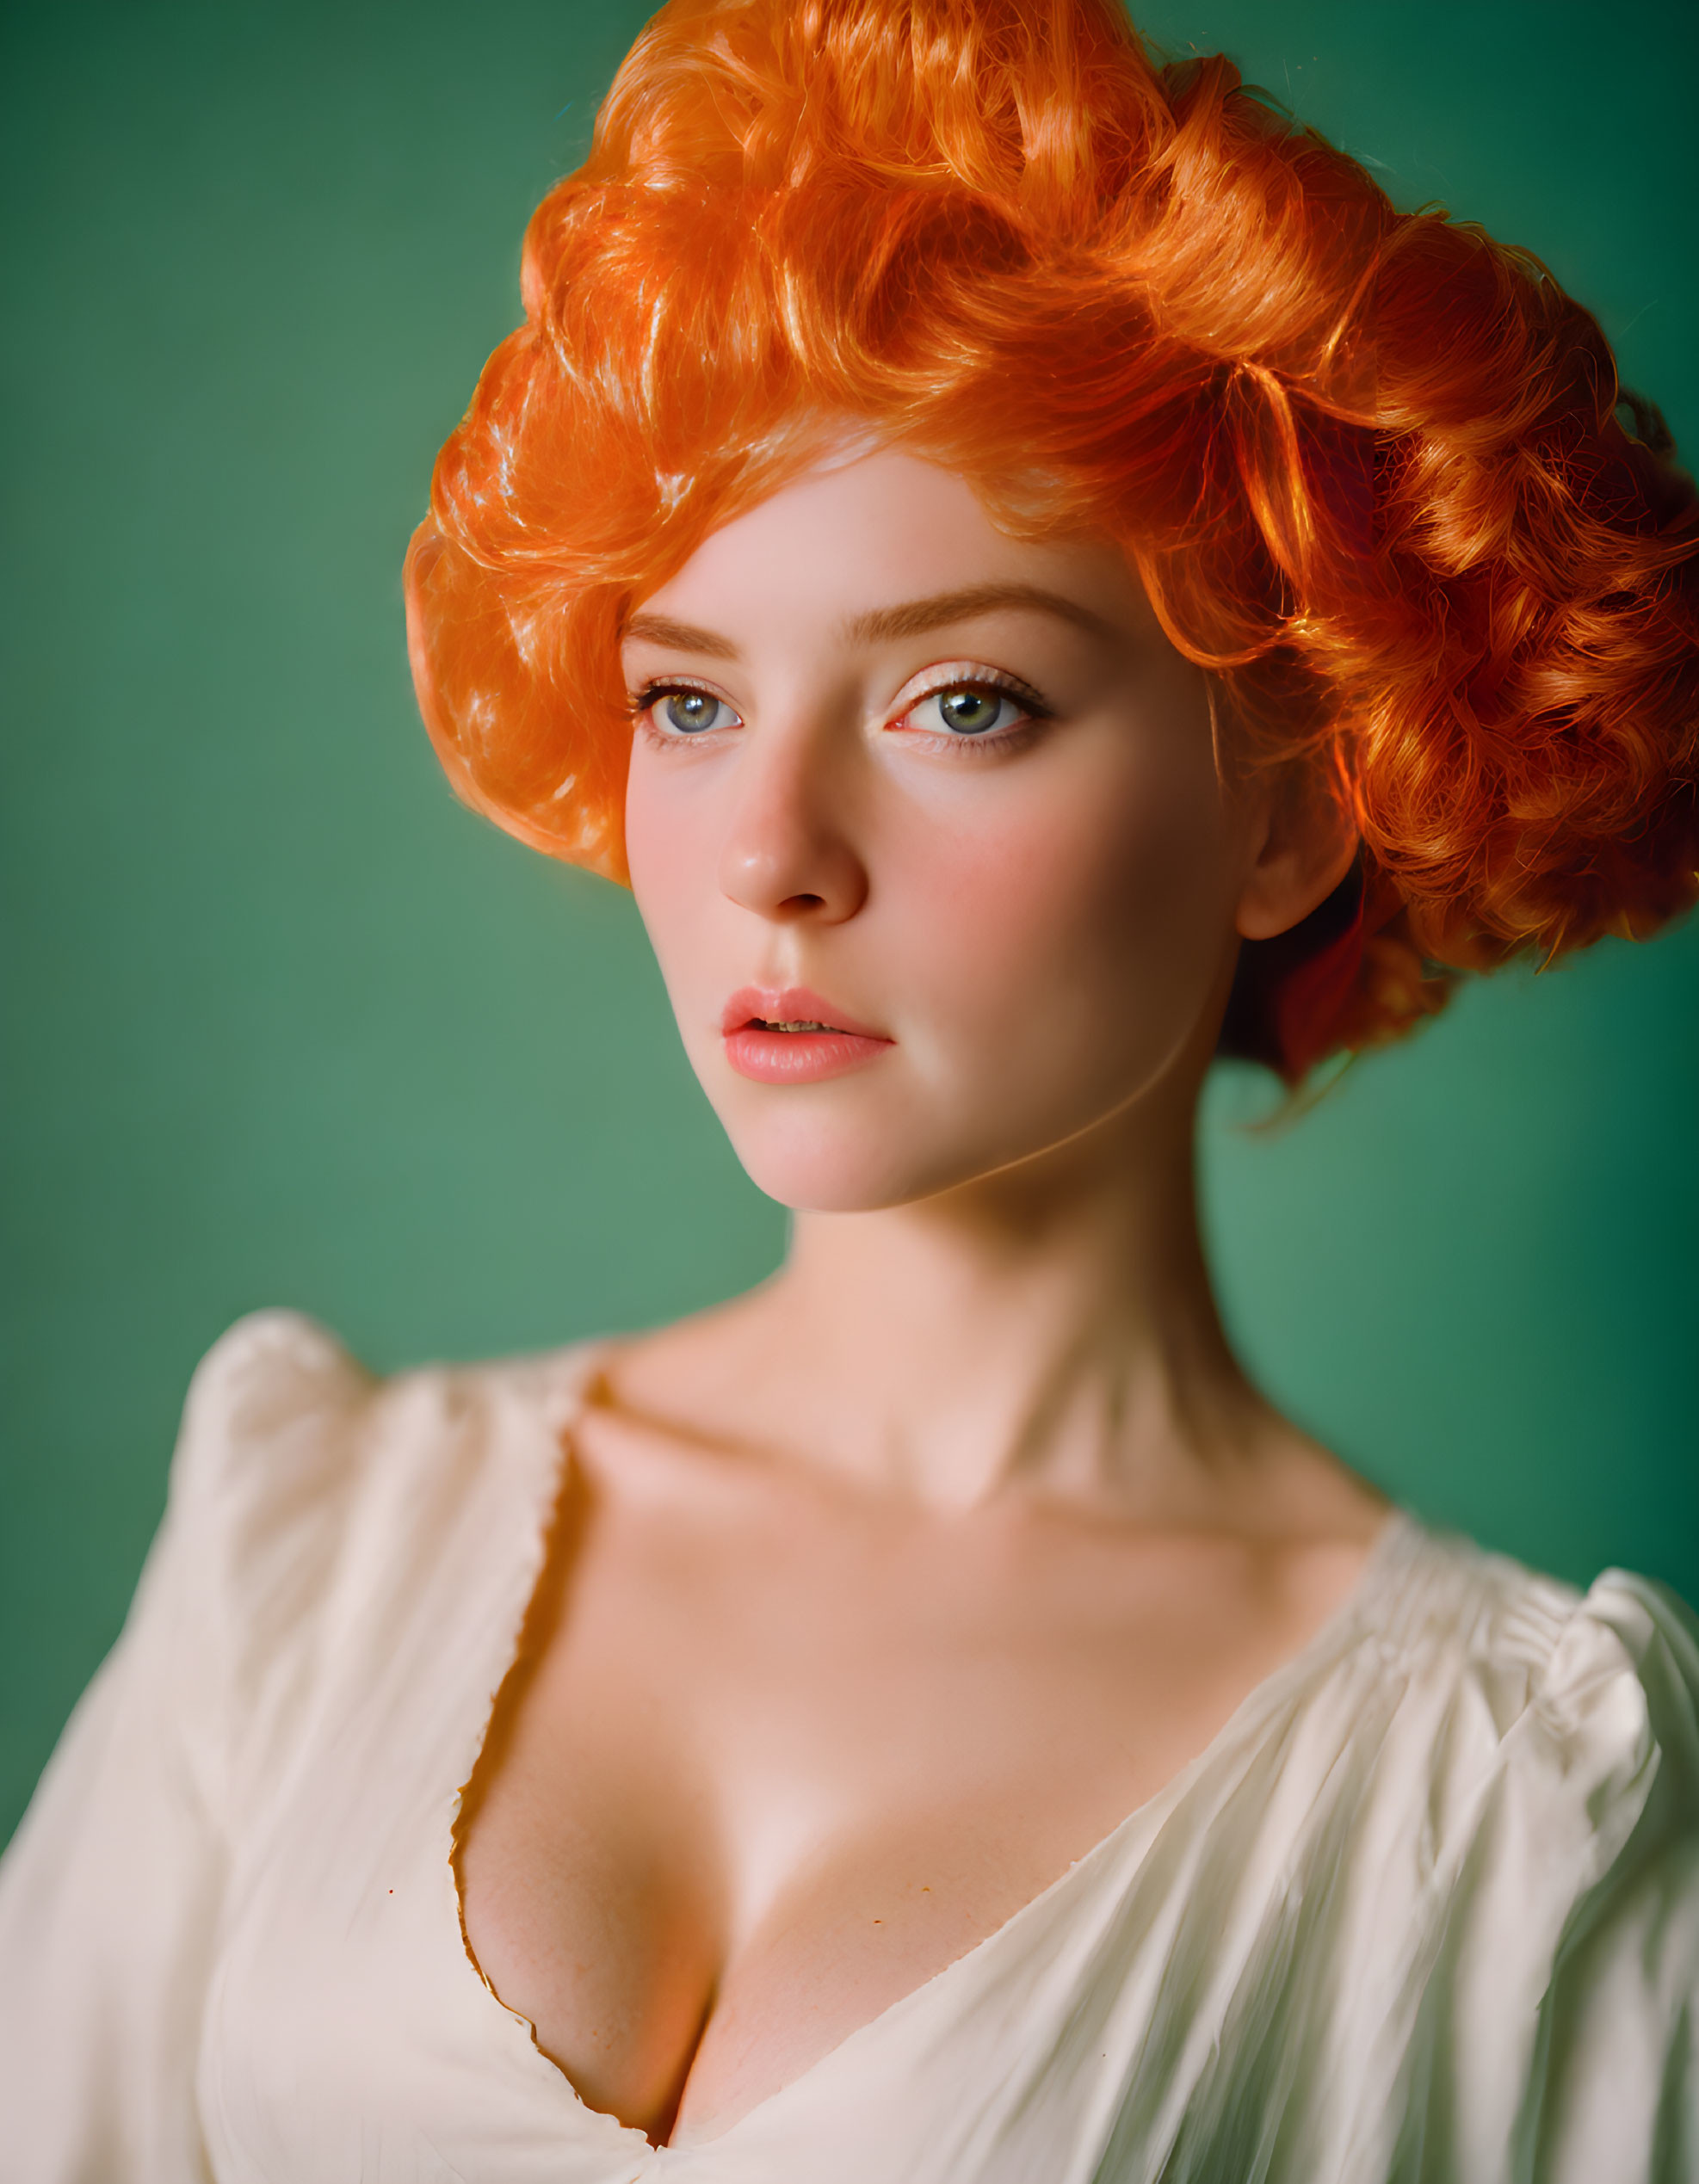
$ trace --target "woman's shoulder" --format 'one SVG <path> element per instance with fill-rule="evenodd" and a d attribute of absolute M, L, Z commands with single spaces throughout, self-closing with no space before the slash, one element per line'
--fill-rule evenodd
<path fill-rule="evenodd" d="M 1501 1680 L 1552 1724 L 1577 1723 L 1613 1701 L 1638 1718 L 1656 1716 L 1679 1736 L 1690 1721 L 1699 1683 L 1699 1617 L 1672 1589 L 1653 1579 L 1616 1567 L 1607 1568 L 1585 1588 L 1535 1569 L 1513 1557 L 1400 1514 L 1400 1558 L 1407 1573 L 1388 1618 L 1394 1636 L 1407 1644 L 1443 1644 L 1466 1670 Z"/>
<path fill-rule="evenodd" d="M 392 1607 L 479 1558 L 527 1551 L 548 1517 L 559 1484 L 562 1436 L 595 1355 L 592 1345 L 487 1363 L 426 1365 L 387 1376 L 368 1371 L 318 1322 L 294 1311 L 268 1309 L 239 1320 L 208 1351 L 192 1379 L 173 1464 L 163 1543 L 176 1582 L 192 1591 L 196 1620 L 221 1663 L 232 1705 L 269 1712 L 282 1684 L 312 1682 L 325 1663 L 347 1657 Z"/>
<path fill-rule="evenodd" d="M 387 1465 L 419 1472 L 469 1453 L 499 1451 L 521 1420 L 534 1423 L 553 1447 L 593 1368 L 598 1345 L 586 1342 L 548 1352 L 473 1363 L 431 1363 L 384 1375 L 368 1369 L 324 1324 L 300 1311 L 271 1307 L 237 1321 L 205 1354 L 191 1379 L 170 1478 L 172 1499 L 238 1524 L 250 1508 L 270 1529 L 281 1515 L 342 1501 Z"/>
<path fill-rule="evenodd" d="M 1674 1592 L 1650 1579 L 1613 1567 L 1581 1589 L 1468 1543 L 1412 1527 L 1393 1653 L 1410 1681 L 1402 1780 L 1420 1814 L 1421 1866 L 1444 1944 L 1442 2004 L 1430 2044 L 1492 2106 L 1491 2087 L 1516 2088 L 1514 2136 L 1541 2176 L 1649 2178 L 1689 2173 L 1677 2146 L 1699 2130 L 1699 1621 Z"/>
<path fill-rule="evenodd" d="M 1445 1708 L 1432 1764 L 1459 1791 L 1469 1783 L 1503 1841 L 1580 1892 L 1699 1842 L 1699 1619 L 1675 1593 L 1653 1579 L 1611 1567 L 1583 1589 L 1473 1543 L 1405 1520 L 1405 1576 L 1386 1618 L 1386 1636 L 1432 1705 Z"/>
<path fill-rule="evenodd" d="M 369 1404 L 380 1385 L 322 1325 L 303 1314 L 274 1308 L 249 1314 L 225 1332 L 201 1359 L 190 1382 L 170 1476 L 173 1514 L 239 1516 L 241 1503 L 271 1501 L 287 1475 L 299 1498 L 302 1484 L 327 1484 L 336 1472 L 351 1425 Z"/>

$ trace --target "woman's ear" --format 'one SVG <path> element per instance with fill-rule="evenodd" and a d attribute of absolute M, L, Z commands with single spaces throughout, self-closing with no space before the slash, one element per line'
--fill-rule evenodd
<path fill-rule="evenodd" d="M 1250 839 L 1253 856 L 1235 910 L 1237 931 L 1245 940 L 1265 940 L 1292 929 L 1319 904 L 1344 879 L 1356 854 L 1360 839 L 1349 815 L 1313 768 L 1295 764 L 1261 775 L 1253 792 L 1252 826 Z"/>

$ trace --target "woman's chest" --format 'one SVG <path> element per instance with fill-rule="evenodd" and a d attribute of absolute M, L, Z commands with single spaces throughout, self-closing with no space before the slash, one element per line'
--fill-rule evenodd
<path fill-rule="evenodd" d="M 1244 1571 L 1210 1554 L 1085 1542 L 1043 1522 L 871 1525 L 780 1497 L 736 1497 L 687 1516 L 601 1503 L 571 1545 L 557 1612 L 504 1694 L 463 1832 L 460 1864 L 468 1940 L 487 1978 L 590 2101 L 658 2136 L 720 2126 L 801 2076 L 819 2057 L 1003 1927 L 1183 1768 L 1293 1643 L 1280 1612 L 1247 1613 Z"/>
<path fill-rule="evenodd" d="M 1242 2171 L 1276 2115 L 1292 2157 L 1269 2172 L 1288 2184 L 1332 2174 L 1381 2176 L 1375 2156 L 1340 2171 L 1321 2155 L 1341 2132 L 1375 2145 L 1418 2027 L 1435 1919 L 1450 1916 L 1422 1866 L 1373 1854 L 1412 1837 L 1409 1767 L 1382 1764 L 1425 1733 L 1377 1648 L 1353 1644 L 1244 1708 L 1195 1768 L 964 1958 L 953 1934 L 948 1970 L 874 2014 L 882 1990 L 868 1984 L 846 2037 L 829 2046 L 796 2001 L 808 2061 L 722 2134 L 691 2119 L 668 2148 L 584 2104 L 519 2017 L 494 1997 L 467 1953 L 452 1855 L 458 1812 L 536 1577 L 519 1508 L 513 1560 L 409 1562 L 385 1616 L 341 1625 L 324 1649 L 312 1707 L 250 1773 L 201 2031 L 199 2098 L 210 2172 L 223 2184 L 389 2184 L 476 2175 L 492 2184 L 787 2184 L 946 2183 L 1168 2178 L 1194 2184 Z M 613 1895 L 598 1936 L 593 1904 L 562 1895 L 584 1963 L 630 1940 Z M 924 1687 L 941 1739 L 971 1677 Z M 972 1800 L 957 1800 L 936 1841 L 973 1839 Z M 915 1835 L 889 1844 L 929 1907 L 936 1888 L 911 1865 Z M 830 1934 L 803 1903 L 794 1922 L 808 1955 Z M 683 1708 L 653 1720 L 662 1740 L 693 1733 Z M 808 1722 L 780 1711 L 754 1745 L 788 1722 L 806 1743 Z M 985 1648 L 979 1669 L 999 1681 L 1004 1658 Z M 1332 2058 L 1320 2079 L 1303 2060 Z M 532 1777 L 547 1812 L 553 1789 Z"/>

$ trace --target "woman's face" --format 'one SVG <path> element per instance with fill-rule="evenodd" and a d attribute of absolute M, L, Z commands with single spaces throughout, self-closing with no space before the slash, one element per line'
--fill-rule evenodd
<path fill-rule="evenodd" d="M 632 618 L 623 657 L 638 716 L 626 815 L 632 881 L 694 1065 L 747 1171 L 767 1194 L 792 1206 L 850 1212 L 910 1202 L 1029 1160 L 1122 1114 L 1207 1048 L 1243 924 L 1263 830 L 1256 804 L 1218 778 L 1206 681 L 1166 640 L 1121 552 L 1097 540 L 1023 544 L 998 530 L 961 477 L 902 453 L 882 451 L 809 473 L 714 534 Z"/>

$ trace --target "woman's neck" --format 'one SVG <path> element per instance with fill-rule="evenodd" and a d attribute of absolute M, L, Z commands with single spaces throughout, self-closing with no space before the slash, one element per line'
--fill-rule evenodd
<path fill-rule="evenodd" d="M 1223 1455 L 1251 1399 L 1222 1336 L 1199 1238 L 1189 1134 L 1159 1147 L 1083 1142 L 940 1200 L 866 1215 L 799 1214 L 788 1265 L 771 1289 L 775 1330 L 816 1390 L 834 1390 L 829 1417 L 821 1415 L 820 1458 L 862 1480 L 943 1507 L 978 1504 L 1010 1486 L 1073 1499 L 1134 1503 L 1171 1490 L 1175 1471 Z"/>
<path fill-rule="evenodd" d="M 868 1213 L 799 1213 L 784 1268 L 746 1299 L 639 1344 L 614 1371 L 617 1398 L 659 1419 L 803 1460 L 856 1485 L 943 1509 L 979 1506 L 1010 1491 L 1152 1521 L 1209 1522 L 1274 1440 L 1300 1441 L 1245 1382 L 1220 1328 L 1198 1234 L 1189 1107 L 1164 1124 L 1147 1114 L 1124 1116 L 1044 1157 L 920 1204 Z"/>

